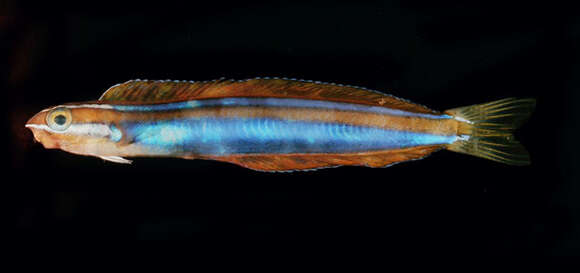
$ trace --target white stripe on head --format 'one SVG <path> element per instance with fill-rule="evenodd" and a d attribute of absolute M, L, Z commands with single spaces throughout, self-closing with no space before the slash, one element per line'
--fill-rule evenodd
<path fill-rule="evenodd" d="M 82 104 L 78 105 L 60 105 L 45 109 L 39 112 L 46 112 L 51 111 L 57 108 L 66 108 L 70 109 L 81 108 L 102 109 L 113 109 L 113 107 L 112 105 L 104 104 Z"/>
<path fill-rule="evenodd" d="M 71 109 L 80 108 L 84 108 L 103 109 L 113 109 L 113 106 L 106 104 L 80 104 L 78 105 L 60 105 L 50 108 L 42 110 L 41 112 L 50 111 L 57 108 L 67 108 Z"/>
<path fill-rule="evenodd" d="M 97 137 L 108 137 L 113 133 L 108 125 L 97 123 L 88 123 L 86 124 L 71 124 L 67 129 L 60 131 L 55 130 L 46 125 L 42 124 L 26 124 L 25 126 L 28 128 L 32 128 L 44 130 L 53 133 L 60 134 L 77 135 Z"/>

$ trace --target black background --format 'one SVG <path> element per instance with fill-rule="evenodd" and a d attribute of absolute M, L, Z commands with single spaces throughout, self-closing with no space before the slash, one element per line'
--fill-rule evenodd
<path fill-rule="evenodd" d="M 2 193 L 8 209 L 9 238 L 26 242 L 53 241 L 190 240 L 193 246 L 200 243 L 235 244 L 271 243 L 280 247 L 308 248 L 314 245 L 338 249 L 378 249 L 403 253 L 443 253 L 580 255 L 580 190 L 577 158 L 580 21 L 572 8 L 536 4 L 466 5 L 462 4 L 436 5 L 414 1 L 361 4 L 350 2 L 262 2 L 194 5 L 180 12 L 150 9 L 103 17 L 56 13 L 40 16 L 27 14 L 28 5 L 10 1 L 7 6 L 13 15 L 0 19 L 3 83 L 7 161 Z M 94 100 L 110 86 L 131 79 L 211 80 L 222 77 L 244 79 L 258 76 L 285 77 L 349 84 L 379 90 L 440 110 L 513 96 L 538 98 L 537 111 L 516 136 L 531 151 L 532 166 L 513 167 L 446 151 L 439 152 L 423 160 L 399 164 L 385 169 L 350 167 L 280 174 L 256 172 L 226 163 L 195 160 L 138 158 L 129 166 L 42 148 L 23 126 L 26 120 L 41 109 L 65 102 Z"/>

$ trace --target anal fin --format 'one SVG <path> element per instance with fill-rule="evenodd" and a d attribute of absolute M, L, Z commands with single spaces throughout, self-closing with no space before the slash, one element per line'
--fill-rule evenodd
<path fill-rule="evenodd" d="M 432 145 L 392 150 L 346 154 L 261 154 L 206 157 L 206 159 L 209 159 L 232 163 L 247 168 L 260 171 L 279 171 L 310 170 L 314 169 L 335 167 L 348 165 L 355 166 L 363 166 L 375 168 L 385 167 L 400 162 L 418 159 L 422 158 L 443 147 L 440 145 Z"/>

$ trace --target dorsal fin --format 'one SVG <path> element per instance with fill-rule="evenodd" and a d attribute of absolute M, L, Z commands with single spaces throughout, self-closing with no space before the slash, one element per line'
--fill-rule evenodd
<path fill-rule="evenodd" d="M 111 87 L 101 96 L 100 101 L 108 101 L 134 103 L 163 103 L 197 99 L 232 97 L 269 97 L 323 100 L 381 106 L 407 111 L 432 114 L 436 112 L 426 107 L 389 95 L 363 88 L 343 85 L 290 79 L 270 78 L 255 78 L 241 81 L 227 80 L 223 79 L 202 82 L 133 80 Z"/>

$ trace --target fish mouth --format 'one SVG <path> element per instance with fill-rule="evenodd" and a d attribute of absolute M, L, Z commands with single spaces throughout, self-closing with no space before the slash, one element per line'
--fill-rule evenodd
<path fill-rule="evenodd" d="M 26 128 L 34 128 L 34 122 L 36 118 L 36 115 L 34 115 L 34 116 L 27 120 L 24 126 Z"/>
<path fill-rule="evenodd" d="M 28 120 L 24 127 L 29 129 L 33 135 L 33 139 L 34 143 L 41 143 L 46 148 L 50 148 L 53 146 L 46 142 L 47 138 L 46 134 L 49 134 L 48 127 L 47 125 L 43 124 L 39 124 L 39 119 L 38 114 Z M 48 141 L 51 142 L 53 141 Z"/>
<path fill-rule="evenodd" d="M 46 131 L 47 127 L 47 126 L 39 124 L 25 124 L 25 127 L 31 129 L 41 129 Z"/>
<path fill-rule="evenodd" d="M 34 128 L 35 129 L 45 129 L 42 125 L 46 126 L 45 122 L 46 114 L 46 113 L 41 111 L 33 116 L 25 123 L 25 127 L 30 129 Z"/>

